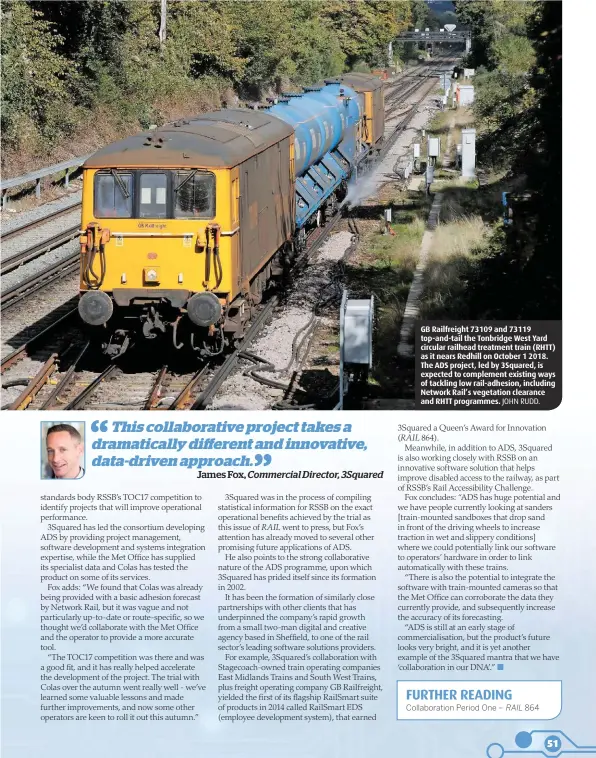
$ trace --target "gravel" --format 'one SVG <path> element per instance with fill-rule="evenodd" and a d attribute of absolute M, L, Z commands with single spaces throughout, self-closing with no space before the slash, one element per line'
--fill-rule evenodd
<path fill-rule="evenodd" d="M 15 237 L 2 243 L 2 259 L 4 262 L 9 261 L 11 257 L 24 250 L 51 238 L 65 230 L 76 226 L 80 226 L 81 218 L 81 214 L 80 207 L 76 207 L 72 212 L 27 231 L 22 232 Z"/>
<path fill-rule="evenodd" d="M 16 228 L 41 218 L 53 212 L 81 202 L 82 194 L 81 189 L 75 186 L 81 182 L 73 183 L 70 192 L 62 197 L 29 210 L 13 213 L 6 211 L 0 213 L 0 220 L 2 233 L 6 233 Z"/>
<path fill-rule="evenodd" d="M 26 298 L 2 314 L 2 325 L 1 336 L 2 340 L 1 353 L 3 358 L 64 313 L 77 305 L 78 284 L 79 276 L 77 272 L 41 290 L 31 298 Z"/>
<path fill-rule="evenodd" d="M 20 283 L 26 279 L 46 269 L 55 265 L 71 256 L 79 250 L 79 243 L 77 238 L 76 238 L 42 255 L 12 271 L 2 277 L 2 287 L 6 289 Z M 35 297 L 46 297 L 43 289 Z M 70 295 L 73 296 L 78 292 L 78 284 Z"/>

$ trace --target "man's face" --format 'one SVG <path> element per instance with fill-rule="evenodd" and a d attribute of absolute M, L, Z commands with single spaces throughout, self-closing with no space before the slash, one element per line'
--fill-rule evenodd
<path fill-rule="evenodd" d="M 83 451 L 83 446 L 75 441 L 68 431 L 52 432 L 47 439 L 47 447 L 48 461 L 54 473 L 57 478 L 76 478 L 80 470 L 80 457 Z"/>

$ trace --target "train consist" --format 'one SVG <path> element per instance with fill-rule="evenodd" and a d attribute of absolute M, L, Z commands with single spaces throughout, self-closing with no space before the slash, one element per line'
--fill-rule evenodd
<path fill-rule="evenodd" d="M 98 151 L 84 163 L 81 239 L 80 315 L 110 356 L 120 354 L 138 334 L 147 339 L 169 335 L 177 348 L 190 347 L 202 356 L 215 355 L 243 334 L 250 314 L 271 282 L 305 249 L 308 230 L 323 223 L 326 216 L 334 213 L 358 167 L 380 148 L 384 131 L 383 84 L 376 76 L 349 74 L 320 86 L 305 88 L 302 93 L 288 93 L 275 104 L 257 110 L 235 109 L 222 110 L 183 120 L 119 141 Z"/>

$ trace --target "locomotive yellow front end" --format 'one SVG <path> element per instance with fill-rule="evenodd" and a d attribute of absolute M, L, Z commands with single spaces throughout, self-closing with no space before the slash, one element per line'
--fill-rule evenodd
<path fill-rule="evenodd" d="M 233 195 L 238 183 L 231 169 L 206 169 L 201 167 L 126 166 L 124 160 L 120 164 L 85 168 L 81 236 L 81 271 L 79 313 L 88 325 L 107 327 L 105 336 L 107 352 L 119 353 L 139 328 L 145 338 L 154 338 L 172 328 L 174 340 L 183 309 L 191 323 L 213 335 L 234 292 L 233 282 L 237 279 L 238 204 Z"/>

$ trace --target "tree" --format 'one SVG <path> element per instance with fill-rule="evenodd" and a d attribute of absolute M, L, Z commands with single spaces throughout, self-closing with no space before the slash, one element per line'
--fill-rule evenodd
<path fill-rule="evenodd" d="M 468 63 L 475 68 L 482 66 L 491 69 L 509 65 L 513 65 L 515 69 L 528 71 L 532 64 L 532 47 L 526 36 L 526 23 L 534 11 L 535 2 L 513 2 L 509 0 L 454 0 L 459 25 L 472 31 L 472 48 L 468 58 Z"/>
<path fill-rule="evenodd" d="M 346 56 L 346 65 L 350 68 L 359 60 L 375 65 L 385 65 L 387 47 L 388 43 L 394 41 L 399 33 L 410 25 L 412 20 L 410 2 L 388 2 L 372 0 L 331 0 L 320 8 L 320 18 L 329 23 L 337 37 L 341 48 Z"/>
<path fill-rule="evenodd" d="M 413 0 L 411 12 L 413 27 L 422 30 L 430 28 L 431 18 L 431 12 L 429 6 L 425 0 Z"/>
<path fill-rule="evenodd" d="M 169 12 L 169 37 L 165 49 L 166 68 L 178 75 L 195 80 L 205 76 L 221 77 L 233 83 L 240 82 L 244 73 L 246 60 L 238 52 L 238 35 L 239 25 L 236 19 L 234 3 L 218 2 L 176 2 L 171 4 Z"/>
<path fill-rule="evenodd" d="M 160 20 L 159 35 L 160 45 L 163 45 L 165 43 L 167 30 L 167 0 L 161 0 L 160 11 Z"/>
<path fill-rule="evenodd" d="M 2 61 L 3 79 L 1 120 L 4 143 L 16 149 L 29 138 L 35 139 L 36 131 L 52 142 L 58 135 L 61 129 L 71 125 L 67 107 L 69 94 L 69 62 L 57 50 L 62 39 L 55 34 L 53 25 L 43 19 L 41 13 L 22 0 L 15 0 L 11 4 L 2 4 Z"/>
<path fill-rule="evenodd" d="M 517 146 L 525 143 L 527 126 L 524 116 L 534 104 L 535 93 L 530 84 L 530 72 L 535 60 L 535 53 L 531 42 L 527 35 L 526 26 L 537 5 L 533 2 L 518 3 L 507 0 L 454 0 L 459 21 L 472 31 L 472 49 L 467 62 L 477 68 L 474 111 L 479 135 L 478 150 L 485 163 L 500 167 L 510 167 L 515 157 Z"/>
<path fill-rule="evenodd" d="M 256 98 L 269 88 L 308 84 L 339 73 L 358 62 L 385 66 L 388 46 L 411 21 L 414 4 L 421 11 L 427 6 L 420 0 L 270 0 L 263 2 L 231 0 L 16 0 L 2 4 L 4 81 L 2 123 L 6 146 L 23 144 L 25 137 L 48 148 L 58 138 L 70 133 L 80 119 L 85 143 L 110 135 L 121 134 L 206 107 L 216 107 L 222 94 L 232 88 Z"/>
<path fill-rule="evenodd" d="M 520 155 L 518 169 L 526 173 L 528 187 L 532 193 L 531 211 L 535 214 L 535 248 L 525 271 L 524 282 L 527 288 L 526 311 L 536 317 L 561 318 L 562 211 L 562 2 L 543 2 L 538 5 L 529 21 L 528 30 L 536 52 L 536 63 L 531 74 L 531 83 L 537 94 L 534 106 L 527 115 L 528 127 L 527 151 Z"/>
<path fill-rule="evenodd" d="M 480 133 L 478 148 L 479 160 L 486 166 L 488 160 L 508 170 L 508 177 L 522 184 L 526 200 L 516 206 L 513 226 L 495 233 L 492 240 L 492 254 L 481 269 L 475 292 L 477 315 L 496 318 L 558 318 L 561 312 L 561 263 L 562 241 L 561 217 L 562 117 L 561 2 L 508 3 L 503 0 L 479 3 L 475 0 L 456 0 L 457 11 L 472 25 L 473 39 L 485 41 L 481 52 L 486 65 L 475 77 L 476 97 L 474 108 Z"/>

